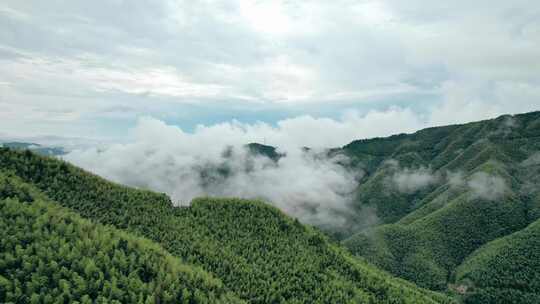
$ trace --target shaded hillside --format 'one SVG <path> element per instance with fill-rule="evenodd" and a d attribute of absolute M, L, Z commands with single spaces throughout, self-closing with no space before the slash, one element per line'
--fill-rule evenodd
<path fill-rule="evenodd" d="M 165 251 L 159 246 L 145 239 L 132 236 L 113 228 L 94 224 L 55 204 L 47 201 L 35 194 L 31 187 L 20 183 L 13 179 L 0 176 L 0 303 L 206 303 L 241 303 L 241 301 L 226 291 L 221 282 L 199 268 L 183 264 Z"/>
<path fill-rule="evenodd" d="M 352 252 L 397 275 L 434 290 L 443 290 L 454 280 L 456 268 L 477 249 L 490 242 L 523 229 L 540 217 L 539 185 L 540 177 L 540 111 L 514 116 L 503 116 L 496 119 L 460 125 L 426 129 L 413 134 L 353 142 L 337 152 L 347 154 L 352 160 L 353 166 L 367 172 L 357 191 L 356 209 L 366 205 L 375 207 L 382 225 L 359 233 L 347 239 L 344 243 Z"/>
<path fill-rule="evenodd" d="M 466 287 L 465 303 L 509 303 L 513 302 L 528 303 L 540 303 L 540 220 L 537 220 L 527 228 L 503 238 L 496 240 L 485 245 L 471 255 L 456 271 L 456 279 L 459 284 Z"/>
<path fill-rule="evenodd" d="M 167 196 L 113 184 L 61 161 L 37 156 L 29 152 L 18 152 L 0 148 L 0 168 L 34 187 L 46 196 L 92 220 L 114 226 L 155 241 L 171 253 L 186 262 L 200 266 L 223 281 L 227 289 L 233 292 L 242 299 L 252 303 L 434 303 L 450 302 L 446 297 L 420 289 L 409 283 L 391 277 L 360 260 L 353 259 L 344 250 L 328 241 L 322 234 L 291 219 L 276 209 L 260 202 L 231 199 L 198 199 L 188 208 L 174 208 Z"/>

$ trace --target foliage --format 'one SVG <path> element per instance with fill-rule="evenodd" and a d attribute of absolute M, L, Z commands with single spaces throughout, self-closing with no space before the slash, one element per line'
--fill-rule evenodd
<path fill-rule="evenodd" d="M 526 228 L 520 231 L 500 239 L 487 243 L 470 256 L 456 271 L 456 279 L 459 283 L 468 287 L 468 293 L 465 303 L 503 303 L 516 302 L 515 298 L 520 299 L 520 303 L 540 303 L 540 219 Z"/>
<path fill-rule="evenodd" d="M 0 147 L 3 147 L 18 150 L 23 150 L 28 149 L 38 154 L 46 156 L 61 156 L 66 154 L 66 152 L 63 148 L 59 147 L 48 147 L 33 143 L 15 142 L 3 142 L 5 143 L 0 143 Z"/>
<path fill-rule="evenodd" d="M 147 240 L 134 237 L 112 228 L 93 224 L 64 209 L 43 201 L 23 202 L 16 199 L 0 200 L 0 303 L 217 303 L 241 303 L 237 298 L 226 292 L 221 282 L 200 269 L 182 264 L 160 247 Z"/>
<path fill-rule="evenodd" d="M 77 212 L 83 216 L 103 224 L 112 225 L 134 234 L 146 237 L 160 244 L 169 252 L 190 264 L 198 265 L 221 280 L 227 288 L 239 297 L 251 303 L 436 303 L 451 302 L 445 296 L 420 289 L 409 283 L 394 278 L 368 265 L 363 261 L 354 259 L 319 232 L 285 216 L 282 212 L 261 202 L 232 199 L 220 199 L 204 198 L 195 200 L 190 207 L 173 207 L 167 196 L 143 190 L 138 190 L 111 183 L 59 160 L 37 156 L 29 152 L 18 152 L 0 148 L 0 167 L 28 184 L 41 194 Z"/>
<path fill-rule="evenodd" d="M 426 129 L 415 133 L 353 142 L 334 153 L 344 153 L 350 157 L 354 166 L 362 168 L 366 173 L 356 193 L 356 208 L 359 214 L 364 206 L 375 206 L 382 225 L 352 235 L 343 242 L 353 253 L 398 276 L 415 282 L 421 286 L 435 290 L 446 290 L 449 283 L 455 283 L 456 269 L 478 249 L 503 237 L 517 233 L 540 218 L 540 167 L 540 163 L 531 160 L 540 155 L 540 111 L 512 116 L 502 116 L 496 119 L 459 125 Z M 401 168 L 429 168 L 433 174 L 441 177 L 437 183 L 410 193 L 400 193 L 390 182 L 392 175 Z M 467 184 L 478 171 L 502 178 L 507 187 L 502 195 L 493 199 L 479 198 Z M 510 286 L 492 284 L 471 295 L 467 301 L 475 299 L 489 303 L 495 298 L 485 298 L 482 294 L 493 294 L 493 289 L 500 288 L 502 294 L 516 297 L 515 302 L 540 292 L 536 290 L 525 291 L 519 296 L 521 291 Z M 483 275 L 469 277 L 473 284 L 490 281 Z M 497 276 L 502 281 L 509 280 L 509 276 Z M 533 267 L 529 269 L 535 276 L 539 271 Z M 479 259 L 472 259 L 470 264 L 479 263 Z M 351 221 L 361 216 L 352 214 Z M 452 174 L 458 178 L 452 182 Z"/>

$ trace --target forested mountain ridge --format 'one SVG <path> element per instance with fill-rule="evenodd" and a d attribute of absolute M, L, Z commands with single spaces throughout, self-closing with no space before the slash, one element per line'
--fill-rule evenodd
<path fill-rule="evenodd" d="M 540 111 L 511 116 L 507 115 L 494 119 L 466 124 L 425 129 L 413 134 L 404 134 L 383 138 L 356 141 L 332 152 L 347 154 L 351 160 L 350 170 L 362 170 L 365 174 L 357 189 L 352 209 L 358 211 L 358 215 L 351 215 L 351 221 L 361 218 L 361 209 L 368 205 L 376 210 L 380 225 L 347 237 L 352 231 L 341 231 L 346 246 L 354 253 L 399 276 L 434 290 L 444 290 L 457 284 L 468 303 L 503 303 L 509 299 L 522 303 L 533 294 L 539 292 L 535 284 L 540 276 L 540 269 L 536 263 L 525 263 L 520 270 L 527 279 L 517 281 L 515 276 L 501 275 L 513 265 L 510 261 L 493 261 L 511 257 L 502 253 L 485 253 L 500 250 L 499 239 L 504 237 L 505 244 L 522 244 L 521 249 L 514 249 L 512 258 L 527 260 L 534 258 L 530 252 L 540 250 L 537 242 L 524 244 L 522 235 L 532 235 L 540 216 L 540 134 Z M 487 275 L 485 259 L 490 259 L 494 273 Z M 498 295 L 495 291 L 498 287 L 505 286 Z M 491 280 L 496 277 L 498 282 Z"/>
<path fill-rule="evenodd" d="M 28 151 L 21 152 L 0 148 L 0 168 L 9 179 L 16 179 L 34 189 L 45 199 L 68 208 L 97 223 L 110 225 L 138 236 L 143 236 L 159 244 L 171 254 L 186 263 L 198 266 L 223 282 L 225 290 L 250 303 L 448 303 L 453 301 L 442 295 L 421 289 L 407 282 L 393 277 L 351 256 L 343 249 L 329 241 L 323 234 L 288 217 L 280 211 L 261 202 L 230 199 L 217 199 L 203 198 L 194 201 L 190 207 L 173 207 L 168 197 L 164 195 L 114 184 L 59 160 L 38 156 Z M 25 197 L 29 192 L 24 191 L 17 196 Z"/>
<path fill-rule="evenodd" d="M 343 153 L 351 159 L 350 168 L 364 171 L 365 177 L 359 184 L 357 204 L 372 204 L 377 206 L 378 214 L 383 223 L 391 223 L 395 222 L 425 204 L 420 201 L 439 188 L 444 180 L 421 185 L 417 188 L 405 189 L 387 187 L 388 178 L 402 171 L 411 170 L 407 173 L 437 173 L 441 175 L 449 173 L 470 173 L 488 163 L 499 163 L 505 170 L 520 171 L 520 164 L 539 152 L 538 143 L 540 136 L 540 111 L 511 116 L 505 115 L 495 119 L 463 124 L 424 129 L 412 134 L 401 134 L 388 137 L 354 141 L 339 149 L 334 149 L 331 153 Z M 416 172 L 423 167 L 427 172 Z M 376 186 L 387 191 L 377 191 Z M 386 204 L 390 199 L 394 203 Z M 518 182 L 514 181 L 511 186 Z"/>

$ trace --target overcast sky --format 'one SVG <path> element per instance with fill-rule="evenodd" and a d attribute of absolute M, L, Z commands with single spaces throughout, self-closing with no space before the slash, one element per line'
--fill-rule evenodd
<path fill-rule="evenodd" d="M 118 141 L 124 140 L 142 119 L 152 118 L 194 133 L 197 125 L 231 124 L 246 128 L 263 125 L 278 131 L 298 132 L 298 137 L 320 135 L 320 145 L 338 145 L 357 138 L 413 131 L 421 127 L 477 120 L 502 114 L 540 110 L 540 1 L 464 0 L 445 1 L 395 0 L 371 1 L 281 1 L 277 0 L 185 1 L 145 1 L 3 0 L 0 4 L 0 138 L 39 136 L 79 137 Z"/>

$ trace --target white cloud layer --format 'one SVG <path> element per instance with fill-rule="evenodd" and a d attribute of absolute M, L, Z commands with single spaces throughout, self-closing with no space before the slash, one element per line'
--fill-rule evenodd
<path fill-rule="evenodd" d="M 105 177 L 124 184 L 146 188 L 168 193 L 179 204 L 188 204 L 192 198 L 206 195 L 251 198 L 264 198 L 289 214 L 309 223 L 322 226 L 327 225 L 333 227 L 343 225 L 348 211 L 348 204 L 356 184 L 357 177 L 336 163 L 346 161 L 341 155 L 331 159 L 318 157 L 316 151 L 304 152 L 295 144 L 302 142 L 302 133 L 295 128 L 303 128 L 302 124 L 311 123 L 310 119 L 302 118 L 297 121 L 289 121 L 276 127 L 261 124 L 257 125 L 246 125 L 238 123 L 216 125 L 208 127 L 200 127 L 191 135 L 174 126 L 167 125 L 156 119 L 142 118 L 134 130 L 134 141 L 126 144 L 115 144 L 104 150 L 92 149 L 76 150 L 65 156 L 67 160 Z M 265 157 L 248 155 L 244 146 L 248 142 L 265 136 L 275 138 L 282 148 L 279 152 L 287 154 L 276 163 Z M 309 139 L 303 143 L 311 143 Z"/>

